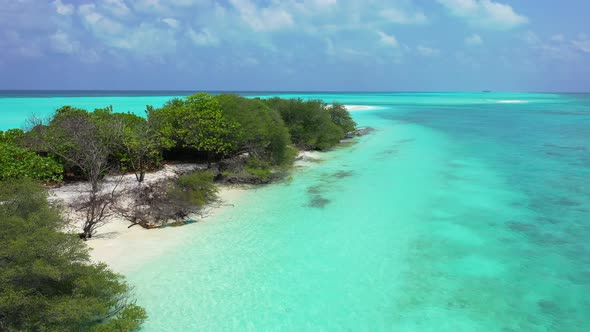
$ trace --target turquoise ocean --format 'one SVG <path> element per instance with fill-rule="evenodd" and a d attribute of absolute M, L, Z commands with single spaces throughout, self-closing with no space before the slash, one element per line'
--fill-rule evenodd
<path fill-rule="evenodd" d="M 248 191 L 214 219 L 183 228 L 191 235 L 174 249 L 127 274 L 139 304 L 147 308 L 150 317 L 141 331 L 590 331 L 590 94 L 460 93 L 271 93 L 258 96 L 300 97 L 375 107 L 370 110 L 352 112 L 359 125 L 373 127 L 376 131 L 355 140 L 355 144 L 322 154 L 322 160 L 294 170 L 289 180 Z M 32 112 L 42 117 L 63 104 L 89 108 L 113 105 L 115 111 L 142 113 L 147 104 L 159 106 L 172 96 L 181 96 L 189 93 L 88 94 L 74 93 L 4 94 L 0 99 L 0 130 L 20 126 Z"/>

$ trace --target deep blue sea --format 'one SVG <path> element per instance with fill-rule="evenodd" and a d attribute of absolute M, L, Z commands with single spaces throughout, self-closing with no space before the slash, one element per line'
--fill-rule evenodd
<path fill-rule="evenodd" d="M 163 256 L 156 257 L 126 275 L 134 287 L 139 304 L 146 307 L 150 317 L 142 331 L 497 331 L 590 331 L 590 94 L 496 93 L 249 93 L 261 97 L 275 96 L 308 98 L 374 107 L 352 112 L 359 125 L 375 127 L 374 133 L 357 139 L 353 145 L 322 154 L 321 161 L 296 168 L 290 180 L 251 190 L 213 220 L 185 227 L 191 237 Z M 183 96 L 189 92 L 100 95 L 79 92 L 67 94 L 0 94 L 0 130 L 20 126 L 32 112 L 44 117 L 63 104 L 92 108 L 113 105 L 115 111 L 142 113 L 147 104 L 159 106 L 173 96 Z"/>

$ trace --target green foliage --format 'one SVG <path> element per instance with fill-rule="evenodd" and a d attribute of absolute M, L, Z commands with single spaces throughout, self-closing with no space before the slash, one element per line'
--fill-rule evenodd
<path fill-rule="evenodd" d="M 315 100 L 305 101 L 301 99 L 291 99 L 287 100 L 279 98 L 272 98 L 265 101 L 271 108 L 279 111 L 290 132 L 292 143 L 301 149 L 310 149 L 325 150 L 330 148 L 337 144 L 345 135 L 344 129 L 332 121 L 332 118 L 326 104 L 320 100 Z"/>
<path fill-rule="evenodd" d="M 0 319 L 0 331 L 131 331 L 137 329 L 145 318 L 145 311 L 128 300 L 130 288 L 123 282 L 123 277 L 110 271 L 104 264 L 90 264 L 87 249 L 81 241 L 72 235 L 61 233 L 64 223 L 58 212 L 48 204 L 46 191 L 29 180 L 21 180 L 0 183 L 0 219 L 2 223 L 0 230 Z"/>
<path fill-rule="evenodd" d="M 53 117 L 47 125 L 40 124 L 31 131 L 31 135 L 37 143 L 36 149 L 57 156 L 68 172 L 82 173 L 91 184 L 94 189 L 98 186 L 98 182 L 111 170 L 118 165 L 111 164 L 113 156 L 118 146 L 122 133 L 122 121 L 112 114 L 112 108 L 100 109 L 92 112 L 68 106 L 64 106 L 56 111 Z"/>
<path fill-rule="evenodd" d="M 189 206 L 197 209 L 216 198 L 217 188 L 214 183 L 214 173 L 210 171 L 199 171 L 189 174 L 180 176 L 170 188 L 168 192 L 168 197 L 171 202 L 180 206 Z"/>
<path fill-rule="evenodd" d="M 116 113 L 112 115 L 122 122 L 123 130 L 116 150 L 116 154 L 124 170 L 130 170 L 134 172 L 139 183 L 143 181 L 146 170 L 153 169 L 159 165 L 163 148 L 167 145 L 166 140 L 159 134 L 154 125 L 150 120 L 151 117 L 143 118 L 131 113 Z M 147 115 L 153 109 L 148 106 Z"/>
<path fill-rule="evenodd" d="M 312 100 L 271 98 L 267 100 L 252 99 L 233 94 L 212 95 L 205 93 L 198 93 L 182 99 L 177 98 L 169 101 L 160 109 L 147 108 L 145 118 L 129 113 L 114 113 L 111 106 L 90 111 L 66 105 L 58 109 L 48 124 L 39 124 L 27 133 L 17 129 L 0 132 L 0 143 L 4 149 L 0 153 L 0 179 L 11 179 L 26 176 L 45 181 L 59 181 L 62 173 L 70 175 L 83 175 L 95 186 L 105 174 L 115 169 L 134 172 L 141 183 L 146 171 L 158 167 L 164 155 L 174 158 L 185 159 L 187 154 L 194 153 L 194 157 L 207 156 L 210 165 L 214 158 L 244 156 L 267 163 L 272 167 L 290 165 L 295 157 L 292 145 L 300 149 L 326 150 L 331 148 L 355 128 L 356 124 L 344 106 L 336 103 L 330 106 L 319 100 Z M 24 147 L 56 159 L 43 158 L 29 151 Z M 243 163 L 239 172 L 244 170 Z M 260 167 L 250 167 L 254 170 Z"/>
<path fill-rule="evenodd" d="M 4 143 L 0 142 L 0 181 L 10 180 L 24 178 L 29 178 L 44 182 L 61 182 L 64 170 L 62 165 L 50 157 L 42 157 L 33 152 L 16 146 L 9 143 Z M 13 141 L 9 139 L 8 141 Z"/>
<path fill-rule="evenodd" d="M 271 168 L 269 164 L 259 159 L 255 158 L 249 158 L 246 164 L 246 172 L 253 176 L 258 177 L 261 181 L 265 182 L 269 180 L 272 174 Z"/>
<path fill-rule="evenodd" d="M 355 129 L 357 125 L 350 115 L 350 114 L 344 105 L 339 103 L 332 103 L 334 104 L 326 108 L 330 115 L 331 121 L 340 127 L 345 133 L 349 133 Z"/>
<path fill-rule="evenodd" d="M 173 99 L 151 115 L 158 131 L 165 139 L 176 142 L 176 146 L 188 147 L 208 153 L 210 157 L 214 154 L 225 156 L 234 151 L 236 146 L 233 134 L 238 125 L 225 117 L 216 98 L 209 94 L 202 92 L 183 99 Z"/>
<path fill-rule="evenodd" d="M 223 112 L 226 117 L 239 125 L 234 132 L 234 137 L 238 151 L 242 153 L 246 152 L 261 159 L 267 160 L 273 164 L 277 165 L 283 163 L 288 157 L 287 152 L 287 147 L 290 143 L 289 131 L 285 125 L 278 111 L 270 109 L 265 103 L 258 99 L 251 99 L 232 94 L 224 94 L 217 96 Z"/>
<path fill-rule="evenodd" d="M 16 144 L 17 143 L 25 137 L 25 133 L 23 130 L 19 129 L 10 129 L 6 131 L 0 131 L 0 143 Z"/>

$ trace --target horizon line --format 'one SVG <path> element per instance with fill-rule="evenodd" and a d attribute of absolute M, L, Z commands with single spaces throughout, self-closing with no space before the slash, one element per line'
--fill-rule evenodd
<path fill-rule="evenodd" d="M 184 92 L 188 93 L 193 92 L 200 92 L 223 93 L 231 92 L 238 93 L 558 93 L 590 93 L 590 91 L 522 91 L 496 90 L 226 90 L 188 89 L 0 89 L 0 93 L 7 92 Z"/>

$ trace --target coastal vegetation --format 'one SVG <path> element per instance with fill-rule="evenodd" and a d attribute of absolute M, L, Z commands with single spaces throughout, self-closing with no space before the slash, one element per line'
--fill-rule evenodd
<path fill-rule="evenodd" d="M 0 230 L 0 310 L 0 331 L 132 331 L 138 328 L 146 316 L 144 309 L 134 304 L 130 297 L 130 288 L 124 281 L 122 276 L 112 272 L 103 264 L 91 264 L 87 247 L 73 236 L 61 231 L 66 224 L 56 207 L 48 203 L 46 190 L 29 179 L 0 182 L 0 219 L 2 223 Z"/>
<path fill-rule="evenodd" d="M 0 133 L 0 258 L 0 331 L 132 331 L 138 329 L 146 317 L 145 311 L 131 300 L 130 289 L 121 276 L 110 271 L 104 264 L 91 264 L 86 246 L 73 235 L 64 231 L 69 222 L 81 226 L 80 239 L 89 239 L 116 214 L 130 221 L 130 226 L 137 225 L 148 228 L 192 222 L 191 215 L 199 214 L 205 205 L 216 200 L 217 194 L 216 182 L 262 184 L 283 177 L 291 166 L 299 150 L 326 150 L 332 148 L 354 130 L 356 125 L 342 104 L 328 105 L 319 100 L 251 99 L 233 94 L 216 95 L 198 93 L 189 97 L 170 100 L 160 108 L 146 107 L 144 117 L 129 113 L 115 113 L 111 106 L 90 111 L 66 105 L 60 108 L 48 119 L 30 118 L 27 130 L 13 129 Z M 69 208 L 49 199 L 46 187 L 73 181 L 83 181 L 83 189 Z M 144 182 L 146 172 L 159 169 L 165 163 L 187 163 L 202 164 L 190 172 L 148 183 Z M 119 188 L 125 174 L 135 173 L 136 186 Z"/>
<path fill-rule="evenodd" d="M 63 180 L 85 180 L 88 184 L 84 193 L 80 194 L 73 209 L 80 213 L 75 217 L 83 220 L 80 238 L 90 239 L 98 228 L 104 225 L 115 211 L 128 217 L 132 223 L 147 227 L 166 224 L 170 220 L 180 220 L 197 211 L 205 203 L 215 199 L 211 188 L 214 182 L 261 184 L 283 177 L 297 155 L 297 150 L 326 150 L 332 148 L 356 128 L 356 124 L 342 104 L 329 105 L 320 100 L 312 100 L 271 98 L 266 100 L 246 98 L 235 94 L 213 95 L 201 92 L 187 97 L 172 99 L 160 108 L 146 107 L 144 117 L 129 113 L 115 113 L 111 106 L 90 111 L 70 106 L 62 106 L 48 119 L 30 118 L 28 131 L 10 130 L 0 134 L 0 180 L 28 178 L 45 183 L 57 183 Z M 164 163 L 187 162 L 206 163 L 208 171 L 196 173 L 156 184 L 142 185 L 147 171 L 158 169 Z M 138 186 L 126 192 L 129 199 L 122 201 L 117 193 L 118 181 L 105 186 L 105 178 L 131 172 L 135 174 Z"/>
<path fill-rule="evenodd" d="M 45 158 L 30 150 L 20 147 L 18 143 L 24 137 L 25 132 L 19 129 L 12 129 L 5 132 L 0 132 L 0 181 L 12 180 L 22 178 L 30 178 L 44 182 L 62 182 L 64 169 L 62 164 L 51 158 Z"/>
<path fill-rule="evenodd" d="M 151 184 L 135 186 L 122 194 L 127 200 L 118 200 L 114 207 L 114 211 L 131 222 L 130 226 L 137 225 L 147 228 L 166 226 L 170 220 L 176 220 L 175 224 L 183 224 L 190 214 L 197 214 L 206 204 L 216 200 L 218 190 L 213 181 L 214 173 L 210 171 L 195 171 L 170 180 L 162 180 Z"/>
<path fill-rule="evenodd" d="M 344 138 L 346 134 L 354 129 L 356 125 L 343 105 L 339 104 L 335 104 L 330 106 L 319 100 L 304 101 L 300 99 L 283 99 L 276 97 L 264 101 L 271 108 L 279 111 L 290 133 L 292 142 L 297 148 L 305 150 L 327 150 L 339 143 L 340 140 Z"/>

